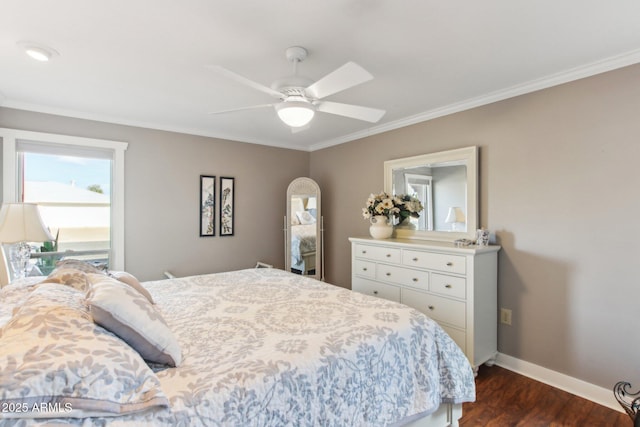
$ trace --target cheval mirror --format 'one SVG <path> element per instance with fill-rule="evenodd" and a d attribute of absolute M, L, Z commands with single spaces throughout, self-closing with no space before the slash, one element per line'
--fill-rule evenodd
<path fill-rule="evenodd" d="M 322 280 L 324 279 L 323 251 L 323 222 L 321 214 L 321 193 L 318 184 L 310 178 L 302 177 L 292 181 L 287 189 L 286 214 L 284 220 L 285 250 L 285 270 Z"/>

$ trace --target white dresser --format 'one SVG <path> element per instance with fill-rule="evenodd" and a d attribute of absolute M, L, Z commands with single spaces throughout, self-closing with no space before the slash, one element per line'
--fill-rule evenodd
<path fill-rule="evenodd" d="M 455 247 L 452 243 L 409 239 L 392 239 L 350 238 L 352 245 L 352 290 L 366 294 L 399 302 L 416 308 L 438 322 L 462 349 L 475 369 L 480 365 L 494 360 L 497 352 L 497 328 L 498 318 L 497 295 L 497 256 L 500 246 L 479 247 L 475 246 Z"/>

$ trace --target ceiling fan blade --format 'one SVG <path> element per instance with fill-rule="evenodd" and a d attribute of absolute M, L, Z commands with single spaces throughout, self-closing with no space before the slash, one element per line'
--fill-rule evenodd
<path fill-rule="evenodd" d="M 320 99 L 373 79 L 373 76 L 363 68 L 354 62 L 347 62 L 347 63 L 317 81 L 306 88 L 307 93 L 315 98 Z"/>
<path fill-rule="evenodd" d="M 241 107 L 232 109 L 217 111 L 210 112 L 207 114 L 211 114 L 213 115 L 218 114 L 222 114 L 240 111 L 247 110 L 257 109 L 267 107 L 272 107 L 275 105 L 273 104 L 260 104 L 262 105 L 257 105 L 245 107 Z"/>
<path fill-rule="evenodd" d="M 378 122 L 384 115 L 387 111 L 383 110 L 362 106 L 326 101 L 321 101 L 316 106 L 318 111 L 338 115 L 344 116 L 374 123 Z"/>
<path fill-rule="evenodd" d="M 209 65 L 205 67 L 210 69 L 218 74 L 228 78 L 242 84 L 257 90 L 261 91 L 270 95 L 278 98 L 282 98 L 283 94 L 266 86 L 249 79 L 239 74 L 225 68 L 221 66 L 215 65 Z"/>

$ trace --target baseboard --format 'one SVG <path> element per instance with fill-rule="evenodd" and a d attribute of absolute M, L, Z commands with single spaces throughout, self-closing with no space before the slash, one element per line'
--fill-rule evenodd
<path fill-rule="evenodd" d="M 513 357 L 499 352 L 495 364 L 504 368 L 562 390 L 620 412 L 624 412 L 622 408 L 615 399 L 612 389 L 603 388 L 569 376 Z"/>

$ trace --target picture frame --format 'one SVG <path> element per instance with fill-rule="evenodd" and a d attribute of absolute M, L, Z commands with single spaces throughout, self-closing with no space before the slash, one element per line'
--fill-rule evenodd
<path fill-rule="evenodd" d="M 215 185 L 216 177 L 208 175 L 200 175 L 200 210 L 199 233 L 200 237 L 208 237 L 215 236 L 215 205 L 216 201 L 215 194 Z"/>
<path fill-rule="evenodd" d="M 235 179 L 231 177 L 220 177 L 220 209 L 219 213 L 220 227 L 220 236 L 234 236 L 234 204 L 235 198 L 234 189 Z"/>

